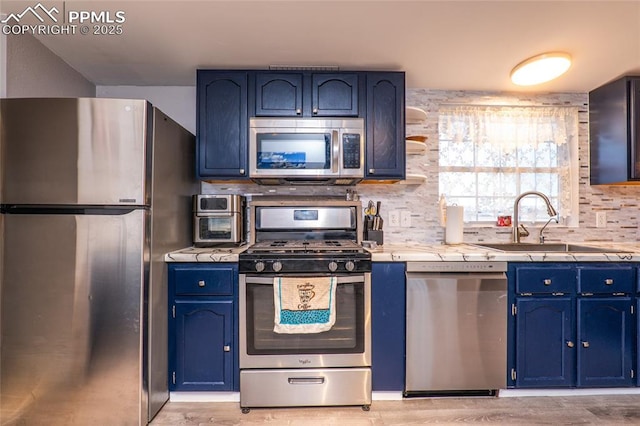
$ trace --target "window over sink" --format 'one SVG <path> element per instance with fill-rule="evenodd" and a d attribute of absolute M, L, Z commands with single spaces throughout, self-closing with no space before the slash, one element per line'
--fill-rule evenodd
<path fill-rule="evenodd" d="M 481 105 L 449 106 L 442 105 L 439 112 L 439 192 L 446 195 L 447 203 L 464 206 L 465 222 L 479 224 L 495 223 L 497 216 L 503 214 L 512 215 L 515 197 L 526 191 L 539 191 L 547 195 L 560 215 L 560 223 L 569 226 L 578 226 L 578 183 L 579 175 L 578 152 L 578 109 L 574 107 L 491 106 Z M 520 220 L 525 223 L 545 222 L 549 219 L 546 207 L 539 197 L 525 197 L 520 204 Z"/>

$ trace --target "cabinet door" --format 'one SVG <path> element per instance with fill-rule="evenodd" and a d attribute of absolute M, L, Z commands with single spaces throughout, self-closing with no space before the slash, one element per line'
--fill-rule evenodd
<path fill-rule="evenodd" d="M 389 263 L 373 263 L 372 268 L 372 385 L 373 391 L 404 391 L 405 354 L 405 263 L 391 262 Z"/>
<path fill-rule="evenodd" d="M 228 299 L 223 301 L 176 301 L 175 306 L 175 375 L 175 380 L 170 386 L 170 390 L 211 390 L 233 390 L 233 382 L 234 372 L 232 352 L 233 312 L 233 301 Z"/>
<path fill-rule="evenodd" d="M 199 177 L 208 178 L 248 178 L 247 164 L 248 140 L 248 74 L 244 72 L 223 72 L 202 70 L 197 72 L 197 161 Z"/>
<path fill-rule="evenodd" d="M 404 73 L 367 73 L 366 96 L 366 160 L 365 179 L 405 179 L 405 173 L 405 80 Z"/>
<path fill-rule="evenodd" d="M 358 74 L 352 74 L 346 73 L 334 74 L 321 73 L 312 75 L 311 91 L 312 95 L 312 116 L 358 116 L 359 112 L 358 95 Z"/>
<path fill-rule="evenodd" d="M 550 387 L 573 386 L 575 382 L 575 328 L 573 299 L 569 297 L 530 297 L 516 299 L 517 312 L 516 317 L 516 387 Z"/>
<path fill-rule="evenodd" d="M 581 387 L 628 386 L 633 385 L 632 368 L 634 325 L 631 313 L 631 299 L 627 297 L 599 297 L 597 298 L 578 298 L 578 305 L 578 380 L 577 385 Z"/>
<path fill-rule="evenodd" d="M 256 75 L 256 90 L 255 97 L 256 107 L 255 116 L 301 116 L 303 105 L 303 75 L 299 73 L 266 73 L 258 72 Z"/>

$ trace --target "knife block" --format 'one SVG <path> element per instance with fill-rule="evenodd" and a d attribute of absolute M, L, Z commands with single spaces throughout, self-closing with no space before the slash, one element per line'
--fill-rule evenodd
<path fill-rule="evenodd" d="M 365 232 L 364 239 L 370 241 L 374 241 L 379 245 L 383 245 L 383 231 L 381 230 L 376 230 L 366 229 Z"/>

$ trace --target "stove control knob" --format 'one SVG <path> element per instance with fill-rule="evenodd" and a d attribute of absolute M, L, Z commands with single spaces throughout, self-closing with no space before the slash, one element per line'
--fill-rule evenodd
<path fill-rule="evenodd" d="M 352 261 L 348 261 L 345 263 L 345 267 L 347 271 L 352 272 L 355 268 L 355 263 Z"/>
<path fill-rule="evenodd" d="M 328 267 L 331 272 L 335 272 L 337 270 L 338 266 L 338 265 L 335 261 L 331 261 L 328 265 Z"/>
<path fill-rule="evenodd" d="M 272 267 L 273 271 L 277 272 L 281 271 L 282 267 L 282 266 L 281 262 L 277 261 L 275 261 L 274 263 L 273 261 Z"/>
<path fill-rule="evenodd" d="M 265 263 L 260 261 L 255 263 L 255 268 L 257 272 L 261 272 L 264 271 L 265 267 Z"/>

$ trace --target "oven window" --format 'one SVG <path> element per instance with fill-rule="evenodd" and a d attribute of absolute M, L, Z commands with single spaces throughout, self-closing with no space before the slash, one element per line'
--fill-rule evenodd
<path fill-rule="evenodd" d="M 223 239 L 227 240 L 231 238 L 232 234 L 232 227 L 234 222 L 232 217 L 228 216 L 229 217 L 202 217 L 198 218 L 200 239 L 204 240 L 217 239 Z"/>
<path fill-rule="evenodd" d="M 331 168 L 331 133 L 258 133 L 256 137 L 257 145 L 257 169 L 310 169 L 314 170 Z"/>
<path fill-rule="evenodd" d="M 349 283 L 339 284 L 336 288 L 336 321 L 331 330 L 322 333 L 300 334 L 279 334 L 274 332 L 274 312 L 273 287 L 269 285 L 247 283 L 247 313 L 247 354 L 252 355 L 318 354 L 364 353 L 364 330 L 365 326 L 364 309 L 364 283 Z"/>

